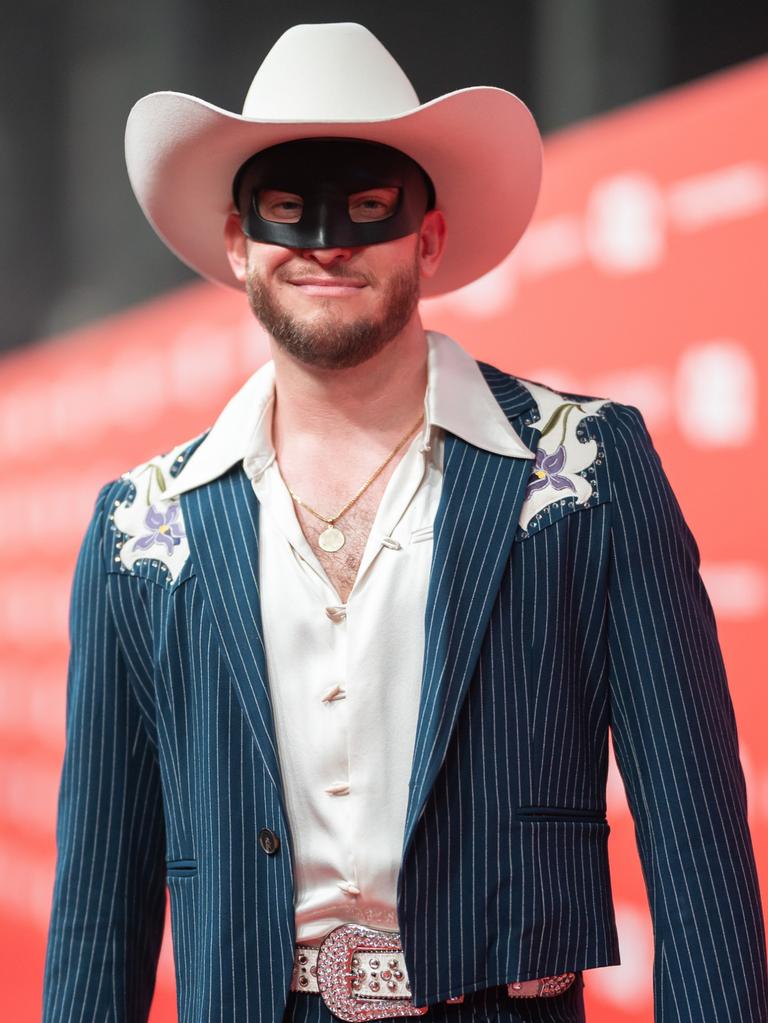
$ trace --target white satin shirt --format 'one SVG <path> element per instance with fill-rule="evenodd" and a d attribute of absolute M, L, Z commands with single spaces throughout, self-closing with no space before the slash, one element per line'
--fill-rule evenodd
<path fill-rule="evenodd" d="M 352 591 L 344 605 L 303 534 L 276 460 L 271 438 L 274 385 L 274 363 L 268 363 L 248 381 L 250 399 L 233 425 L 248 436 L 243 464 L 260 504 L 260 597 L 269 682 L 286 807 L 293 840 L 296 941 L 317 945 L 332 928 L 349 921 L 397 931 L 396 894 L 422 674 L 425 610 L 432 552 L 432 529 L 441 491 L 444 429 L 475 445 L 505 455 L 531 456 L 494 399 L 474 359 L 448 337 L 428 331 L 428 375 L 424 423 L 390 477 L 379 505 Z"/>

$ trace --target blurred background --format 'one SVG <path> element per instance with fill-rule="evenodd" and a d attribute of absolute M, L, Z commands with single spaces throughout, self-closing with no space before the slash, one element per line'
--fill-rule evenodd
<path fill-rule="evenodd" d="M 425 325 L 454 335 L 469 351 L 525 378 L 640 406 L 701 552 L 703 578 L 713 602 L 739 726 L 753 834 L 764 891 L 768 891 L 768 754 L 764 740 L 768 571 L 766 455 L 765 257 L 768 225 L 768 6 L 748 0 L 732 5 L 673 0 L 497 0 L 472 4 L 449 0 L 390 5 L 377 0 L 264 3 L 136 0 L 130 5 L 30 3 L 4 10 L 0 70 L 0 528 L 0 814 L 0 1016 L 21 1023 L 39 1018 L 42 970 L 55 857 L 55 807 L 63 745 L 69 587 L 75 558 L 99 486 L 132 466 L 202 431 L 266 355 L 265 340 L 239 292 L 201 282 L 155 237 L 132 196 L 123 161 L 123 131 L 130 105 L 147 92 L 171 88 L 238 112 L 257 66 L 282 31 L 298 22 L 356 20 L 370 27 L 409 74 L 422 101 L 463 86 L 486 84 L 508 88 L 527 101 L 545 135 L 545 183 L 533 224 L 513 254 L 488 276 L 459 292 L 422 304 Z M 609 790 L 610 849 L 623 965 L 586 975 L 590 1023 L 640 1023 L 651 1019 L 652 934 L 630 817 L 613 762 Z M 173 965 L 167 925 L 152 1020 L 175 1020 Z"/>

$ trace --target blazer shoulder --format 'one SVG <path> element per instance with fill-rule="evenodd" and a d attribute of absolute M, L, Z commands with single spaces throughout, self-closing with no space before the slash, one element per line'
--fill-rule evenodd
<path fill-rule="evenodd" d="M 525 539 L 573 512 L 585 509 L 610 499 L 610 489 L 606 475 L 603 422 L 613 403 L 611 399 L 594 395 L 560 390 L 541 382 L 521 377 L 514 377 L 517 386 L 529 396 L 529 408 L 524 421 L 526 427 L 537 430 L 535 461 L 532 466 L 520 515 L 518 538 Z"/>
<path fill-rule="evenodd" d="M 595 409 L 611 402 L 611 399 L 594 395 L 560 390 L 543 382 L 510 373 L 488 363 L 478 360 L 478 365 L 491 391 L 508 416 L 512 417 L 533 408 L 533 413 L 526 417 L 527 421 L 538 427 L 544 413 L 566 403 L 594 405 Z"/>
<path fill-rule="evenodd" d="M 655 472 L 662 472 L 660 456 L 657 451 L 641 410 L 634 405 L 612 401 L 605 407 L 601 431 L 612 499 L 624 491 L 621 481 L 626 475 L 628 466 L 633 465 L 636 471 L 652 466 Z"/>
<path fill-rule="evenodd" d="M 107 486 L 109 542 L 107 546 L 109 572 L 145 575 L 153 581 L 168 585 L 177 579 L 188 559 L 189 549 L 179 497 L 165 497 L 170 483 L 186 465 L 209 431 L 205 430 L 200 434 L 138 464 Z"/>
<path fill-rule="evenodd" d="M 155 455 L 121 474 L 120 480 L 127 480 L 136 485 L 142 476 L 149 472 L 154 474 L 154 482 L 162 490 L 167 489 L 168 481 L 176 477 L 186 465 L 197 449 L 210 431 L 209 427 L 193 438 L 182 442 L 163 452 Z"/>
<path fill-rule="evenodd" d="M 607 469 L 612 502 L 627 506 L 634 505 L 647 514 L 651 508 L 659 509 L 664 502 L 679 520 L 682 516 L 680 505 L 641 410 L 633 405 L 613 401 L 607 413 L 602 431 L 605 440 Z"/>
<path fill-rule="evenodd" d="M 540 414 L 546 408 L 555 408 L 565 405 L 576 405 L 589 406 L 592 413 L 596 412 L 606 406 L 614 404 L 613 400 L 606 397 L 558 389 L 546 383 L 518 376 L 513 378 L 531 394 L 539 407 Z"/>
<path fill-rule="evenodd" d="M 643 413 L 637 406 L 612 400 L 606 410 L 606 432 L 610 433 L 613 444 L 618 448 L 639 443 L 646 445 L 653 443 Z"/>

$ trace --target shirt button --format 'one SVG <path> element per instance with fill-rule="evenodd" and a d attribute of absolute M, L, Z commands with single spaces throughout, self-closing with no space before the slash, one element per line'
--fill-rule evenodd
<path fill-rule="evenodd" d="M 268 828 L 262 828 L 259 833 L 258 837 L 260 846 L 266 853 L 271 855 L 277 852 L 280 846 L 280 840 L 276 833 Z"/>
<path fill-rule="evenodd" d="M 325 612 L 328 618 L 333 622 L 338 623 L 346 618 L 346 605 L 340 605 L 338 606 L 330 606 L 325 608 Z"/>
<path fill-rule="evenodd" d="M 326 792 L 332 795 L 345 795 L 350 793 L 349 783 L 343 783 L 339 782 L 330 786 L 325 789 Z"/>
<path fill-rule="evenodd" d="M 348 894 L 355 896 L 360 894 L 360 890 L 357 886 L 352 883 L 348 881 L 340 881 L 336 883 L 340 889 Z"/>

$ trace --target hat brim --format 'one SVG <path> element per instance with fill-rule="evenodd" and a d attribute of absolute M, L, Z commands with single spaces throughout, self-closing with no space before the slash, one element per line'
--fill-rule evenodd
<path fill-rule="evenodd" d="M 139 204 L 158 235 L 179 258 L 206 278 L 241 289 L 231 270 L 224 247 L 224 222 L 233 208 L 231 184 L 238 167 L 255 152 L 284 141 L 321 136 L 359 138 L 384 143 L 407 153 L 428 172 L 435 186 L 437 207 L 444 212 L 447 224 L 446 248 L 436 275 L 422 283 L 422 297 L 431 297 L 462 287 L 494 268 L 515 246 L 532 217 L 541 183 L 542 147 L 538 128 L 526 105 L 506 89 L 475 87 L 452 92 L 397 116 L 379 120 L 311 122 L 257 120 L 234 114 L 191 96 L 174 92 L 155 92 L 138 101 L 129 114 L 125 141 L 128 175 Z"/>

